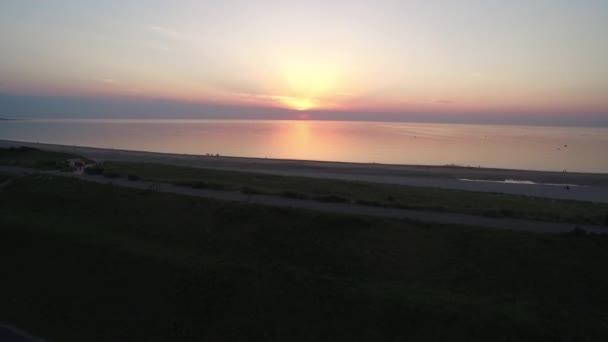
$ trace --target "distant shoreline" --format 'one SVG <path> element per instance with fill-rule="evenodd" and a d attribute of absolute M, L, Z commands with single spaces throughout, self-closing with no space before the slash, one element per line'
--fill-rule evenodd
<path fill-rule="evenodd" d="M 35 116 L 23 118 L 0 118 L 0 120 L 13 121 L 34 121 L 41 120 L 45 121 L 50 120 L 65 121 L 63 120 L 77 121 L 116 120 L 121 120 L 128 121 L 133 120 L 137 121 L 141 120 L 160 121 L 176 121 L 180 120 L 187 121 L 300 121 L 323 122 L 350 122 L 373 123 L 419 124 L 445 125 L 482 126 L 503 126 L 526 127 L 572 128 L 608 128 L 608 123 L 578 124 L 570 124 L 550 122 L 532 122 L 528 123 L 516 122 L 492 122 L 458 121 L 408 120 L 384 119 L 367 120 L 343 118 L 333 118 L 313 117 L 304 120 L 296 117 L 268 118 L 226 117 L 228 118 L 214 117 L 177 117 L 173 118 L 161 117 L 146 117 L 142 116 L 130 117 L 116 117 L 112 116 L 102 117 L 83 117 L 77 116 L 69 117 L 50 117 Z"/>
<path fill-rule="evenodd" d="M 27 146 L 46 150 L 70 153 L 89 158 L 98 162 L 113 161 L 144 163 L 156 163 L 199 168 L 217 169 L 291 176 L 358 181 L 473 191 L 507 193 L 550 198 L 608 202 L 608 173 L 581 173 L 515 170 L 452 166 L 403 165 L 341 162 L 296 160 L 197 155 L 121 150 L 101 148 L 0 140 L 0 148 Z M 496 182 L 481 182 L 461 181 L 461 179 L 494 181 L 517 180 L 534 182 L 531 184 L 520 184 Z M 549 184 L 563 184 L 563 187 Z M 579 186 L 567 187 L 566 184 Z"/>
<path fill-rule="evenodd" d="M 0 139 L 0 148 L 23 146 L 35 147 L 36 148 L 66 152 L 81 151 L 85 153 L 91 152 L 95 153 L 100 152 L 104 152 L 104 157 L 108 157 L 105 153 L 117 154 L 115 153 L 135 154 L 139 155 L 143 154 L 159 156 L 189 158 L 209 158 L 229 160 L 235 160 L 264 163 L 289 163 L 316 164 L 324 166 L 367 167 L 376 168 L 397 169 L 401 168 L 405 170 L 418 169 L 416 170 L 424 169 L 437 171 L 437 169 L 448 170 L 472 170 L 492 172 L 499 174 L 509 175 L 520 173 L 531 173 L 547 175 L 551 174 L 556 175 L 575 175 L 604 176 L 608 177 L 608 172 L 604 173 L 598 172 L 568 172 L 537 170 L 496 168 L 488 167 L 467 166 L 455 164 L 435 165 L 413 164 L 398 164 L 371 162 L 334 161 L 316 160 L 251 157 L 231 156 L 215 154 L 196 154 L 132 150 L 88 146 L 45 143 L 27 141 L 9 140 Z"/>

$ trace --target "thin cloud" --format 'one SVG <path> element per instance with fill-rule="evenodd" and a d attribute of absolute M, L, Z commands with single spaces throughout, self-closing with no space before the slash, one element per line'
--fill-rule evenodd
<path fill-rule="evenodd" d="M 301 100 L 301 98 L 295 97 L 276 95 L 258 94 L 254 94 L 243 93 L 239 94 L 236 94 L 242 97 L 250 98 L 269 101 L 292 101 Z M 307 100 L 316 104 L 320 103 L 320 101 L 315 99 L 309 99 Z"/>
<path fill-rule="evenodd" d="M 145 47 L 145 48 L 149 49 L 164 52 L 168 52 L 170 49 L 168 47 L 156 44 L 149 43 L 144 45 Z"/>
<path fill-rule="evenodd" d="M 186 33 L 180 31 L 173 28 L 163 26 L 155 25 L 147 25 L 147 30 L 154 33 L 162 36 L 169 39 L 177 41 L 188 41 L 192 40 L 192 36 Z"/>
<path fill-rule="evenodd" d="M 111 84 L 113 84 L 117 82 L 118 81 L 112 78 L 102 78 L 95 80 L 100 83 Z"/>

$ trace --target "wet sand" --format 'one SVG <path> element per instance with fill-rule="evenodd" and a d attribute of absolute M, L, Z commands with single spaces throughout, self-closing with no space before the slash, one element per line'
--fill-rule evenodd
<path fill-rule="evenodd" d="M 567 199 L 600 202 L 608 202 L 608 174 L 534 171 L 442 166 L 399 165 L 364 163 L 310 161 L 192 155 L 120 150 L 74 146 L 8 141 L 0 140 L 0 147 L 28 146 L 46 150 L 74 153 L 99 162 L 108 161 L 118 161 L 160 163 L 193 167 L 232 170 L 292 176 L 365 181 L 372 182 L 473 191 L 506 193 L 560 199 Z M 509 180 L 530 181 L 538 184 L 524 184 L 466 181 L 461 179 L 499 181 Z"/>

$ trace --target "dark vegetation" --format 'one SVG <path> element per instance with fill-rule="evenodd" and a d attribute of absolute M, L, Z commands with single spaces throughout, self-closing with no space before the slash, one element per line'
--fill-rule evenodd
<path fill-rule="evenodd" d="M 14 178 L 14 176 L 13 175 L 0 172 L 0 184 L 1 184 L 9 180 Z"/>
<path fill-rule="evenodd" d="M 65 153 L 45 151 L 30 147 L 22 146 L 21 147 L 5 148 L 0 148 L 0 165 L 6 165 L 32 168 L 42 170 L 53 170 L 72 171 L 67 162 L 67 159 L 75 158 L 79 158 L 78 156 Z"/>
<path fill-rule="evenodd" d="M 105 170 L 101 167 L 97 166 L 92 166 L 94 167 L 89 167 L 84 169 L 84 173 L 86 174 L 93 175 L 102 175 L 104 171 Z"/>
<path fill-rule="evenodd" d="M 486 193 L 374 183 L 283 176 L 233 171 L 194 168 L 157 164 L 114 162 L 105 162 L 105 171 L 125 176 L 129 174 L 136 175 L 145 180 L 159 182 L 173 183 L 178 185 L 217 190 L 238 191 L 254 194 L 267 194 L 299 199 L 309 199 L 330 202 L 353 202 L 366 205 L 409 209 L 454 212 L 495 217 L 506 217 L 561 222 L 605 224 L 608 213 L 608 204 L 587 202 L 546 199 L 506 194 Z"/>
<path fill-rule="evenodd" d="M 127 177 L 128 180 L 133 181 L 138 181 L 142 179 L 139 176 L 131 174 L 128 174 Z"/>
<path fill-rule="evenodd" d="M 181 340 L 348 341 L 435 341 L 604 341 L 608 333 L 608 273 L 604 270 L 608 255 L 608 239 L 580 234 L 551 235 L 418 224 L 398 221 L 336 215 L 216 201 L 95 184 L 62 177 L 35 175 L 17 179 L 0 192 L 0 269 L 0 320 L 53 341 L 177 341 Z"/>
<path fill-rule="evenodd" d="M 593 224 L 608 224 L 608 204 L 576 201 L 555 200 L 505 194 L 475 192 L 374 183 L 284 176 L 221 170 L 192 168 L 160 164 L 113 162 L 107 162 L 84 170 L 88 175 L 102 175 L 108 178 L 124 177 L 131 180 L 144 180 L 158 182 L 164 182 L 201 189 L 236 191 L 252 195 L 261 194 L 281 196 L 289 198 L 314 200 L 326 202 L 352 202 L 364 205 L 421 210 L 453 212 L 494 217 L 505 217 L 548 221 Z M 0 149 L 0 165 L 10 165 L 28 167 L 46 170 L 59 170 L 70 171 L 65 159 L 79 157 L 74 155 L 44 151 L 27 147 Z"/>

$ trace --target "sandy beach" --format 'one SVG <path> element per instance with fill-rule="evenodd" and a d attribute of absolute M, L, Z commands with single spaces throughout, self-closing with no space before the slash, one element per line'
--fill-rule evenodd
<path fill-rule="evenodd" d="M 506 193 L 560 199 L 580 200 L 598 202 L 608 202 L 608 174 L 534 171 L 438 166 L 398 165 L 336 162 L 289 160 L 192 155 L 120 150 L 87 147 L 0 140 L 0 147 L 28 146 L 46 150 L 74 153 L 99 162 L 108 161 L 142 162 L 147 163 L 161 163 L 192 167 L 245 171 L 280 175 L 349 180 L 473 191 Z"/>

